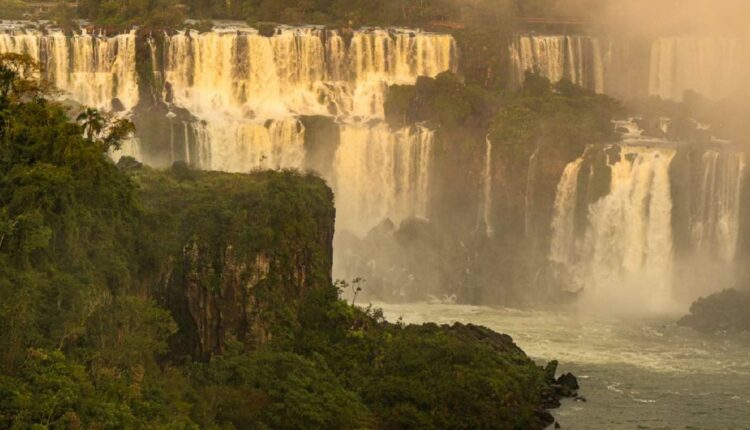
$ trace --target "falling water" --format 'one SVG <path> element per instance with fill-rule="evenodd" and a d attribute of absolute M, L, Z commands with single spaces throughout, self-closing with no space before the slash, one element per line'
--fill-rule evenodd
<path fill-rule="evenodd" d="M 386 85 L 397 83 L 412 84 L 418 76 L 434 76 L 443 71 L 455 69 L 455 41 L 449 36 L 418 32 L 371 30 L 355 32 L 348 48 L 338 33 L 312 28 L 284 28 L 279 29 L 274 37 L 263 37 L 251 29 L 202 33 L 187 31 L 167 38 L 166 60 L 166 78 L 173 87 L 175 102 L 200 117 L 223 114 L 262 119 L 298 114 L 373 117 L 382 117 Z"/>
<path fill-rule="evenodd" d="M 43 66 L 46 77 L 52 84 L 74 100 L 85 105 L 106 109 L 131 109 L 138 103 L 138 90 L 136 74 L 136 36 L 134 31 L 112 37 L 91 35 L 85 32 L 67 38 L 62 32 L 52 30 L 45 33 L 35 30 L 23 30 L 15 29 L 0 33 L 0 53 L 16 53 L 28 55 Z"/>
<path fill-rule="evenodd" d="M 516 37 L 510 47 L 510 56 L 516 82 L 523 82 L 525 71 L 533 71 L 555 82 L 559 81 L 565 78 L 578 85 L 602 92 L 604 91 L 604 65 L 599 40 L 595 38 L 583 36 L 524 36 Z"/>
<path fill-rule="evenodd" d="M 492 212 L 492 175 L 492 143 L 488 134 L 486 138 L 486 146 L 485 163 L 482 181 L 483 187 L 483 194 L 481 218 L 485 227 L 485 233 L 487 237 L 492 237 L 494 233 L 494 229 L 491 218 Z"/>
<path fill-rule="evenodd" d="M 576 252 L 575 216 L 578 193 L 578 178 L 584 159 L 580 158 L 566 166 L 559 184 L 558 184 L 554 207 L 552 226 L 553 235 L 551 241 L 550 260 L 557 263 L 569 264 L 573 262 L 573 258 Z"/>
<path fill-rule="evenodd" d="M 259 167 L 271 168 L 302 167 L 304 159 L 304 129 L 296 118 L 300 115 L 331 115 L 339 118 L 341 144 L 334 161 L 334 172 L 320 172 L 335 178 L 333 185 L 338 197 L 339 225 L 363 233 L 386 217 L 396 221 L 409 216 L 427 216 L 427 190 L 433 133 L 422 127 L 393 132 L 384 125 L 366 125 L 365 121 L 382 118 L 386 90 L 389 84 L 413 84 L 419 76 L 433 76 L 456 67 L 456 49 L 453 37 L 415 31 L 370 29 L 354 32 L 348 47 L 338 32 L 311 28 L 282 28 L 271 37 L 264 37 L 249 29 L 203 33 L 183 32 L 167 38 L 165 76 L 171 87 L 174 104 L 188 110 L 204 123 L 197 148 L 208 148 L 210 163 L 200 167 L 218 170 L 245 171 Z"/>
<path fill-rule="evenodd" d="M 620 97 L 636 97 L 642 95 L 651 95 L 674 100 L 681 100 L 685 91 L 691 90 L 710 98 L 717 99 L 728 96 L 746 75 L 744 67 L 749 54 L 743 42 L 738 39 L 722 38 L 666 37 L 654 39 L 641 50 L 635 41 L 623 39 L 602 40 L 596 37 L 578 36 L 522 35 L 516 38 L 509 47 L 513 75 L 517 83 L 523 82 L 525 71 L 534 71 L 554 82 L 566 78 L 576 84 L 601 93 L 607 92 Z M 647 57 L 647 61 L 641 64 L 640 57 Z"/>
<path fill-rule="evenodd" d="M 618 147 L 619 155 L 608 154 L 611 177 L 608 194 L 589 206 L 584 236 L 577 234 L 576 224 L 578 177 L 585 158 L 581 158 L 567 165 L 558 187 L 552 224 L 553 233 L 550 252 L 550 260 L 567 266 L 576 279 L 577 287 L 584 289 L 584 303 L 595 304 L 596 309 L 604 309 L 610 312 L 661 309 L 672 306 L 671 288 L 673 254 L 672 221 L 672 202 L 669 169 L 676 152 L 675 148 L 642 146 L 625 144 Z"/>
<path fill-rule="evenodd" d="M 341 144 L 336 154 L 334 164 L 334 187 L 336 191 L 337 213 L 342 228 L 362 234 L 381 221 L 387 218 L 396 223 L 408 217 L 427 217 L 428 209 L 430 176 L 434 139 L 434 131 L 419 126 L 401 129 L 395 132 L 390 131 L 385 124 L 376 126 L 342 125 Z"/>
<path fill-rule="evenodd" d="M 265 123 L 247 122 L 230 124 L 212 123 L 194 125 L 196 132 L 197 166 L 203 169 L 236 172 L 246 172 L 256 169 L 300 168 L 303 164 L 305 154 L 304 149 L 304 127 L 294 118 L 279 120 L 270 120 Z"/>
<path fill-rule="evenodd" d="M 658 39 L 652 43 L 649 88 L 650 95 L 657 95 L 667 99 L 681 100 L 686 90 L 692 90 L 710 98 L 718 99 L 730 95 L 734 87 L 744 75 L 744 56 L 743 44 L 738 39 L 714 38 L 671 37 Z"/>
<path fill-rule="evenodd" d="M 745 165 L 744 154 L 737 152 L 710 150 L 704 153 L 701 158 L 698 180 L 698 188 L 695 193 L 691 210 L 691 238 L 696 253 L 717 256 L 721 261 L 729 262 L 733 261 L 736 253 L 740 227 L 740 199 L 742 187 L 742 181 Z"/>

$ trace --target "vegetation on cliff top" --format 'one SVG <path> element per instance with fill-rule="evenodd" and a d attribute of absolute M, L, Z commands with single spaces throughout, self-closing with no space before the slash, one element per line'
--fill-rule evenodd
<path fill-rule="evenodd" d="M 237 0 L 233 1 L 203 0 L 133 0 L 126 2 L 115 0 L 79 0 L 79 12 L 84 17 L 111 23 L 143 23 L 155 19 L 171 19 L 187 16 L 194 19 L 240 19 L 253 22 L 276 22 L 304 24 L 333 24 L 346 26 L 377 25 L 395 26 L 399 25 L 422 26 L 437 22 L 455 26 L 476 25 L 483 22 L 495 22 L 496 17 L 506 20 L 519 16 L 563 16 L 584 12 L 593 14 L 592 7 L 573 9 L 557 0 L 473 0 L 469 1 L 435 0 L 412 1 L 406 0 Z M 180 16 L 169 18 L 168 13 L 179 12 Z"/>
<path fill-rule="evenodd" d="M 339 299 L 339 287 L 330 282 L 330 238 L 333 215 L 332 194 L 321 180 L 293 172 L 259 172 L 248 175 L 196 172 L 180 164 L 165 172 L 152 171 L 124 158 L 117 169 L 107 155 L 129 129 L 129 124 L 105 119 L 88 110 L 74 123 L 62 106 L 47 99 L 44 88 L 31 78 L 33 66 L 20 56 L 0 57 L 0 294 L 0 428 L 68 429 L 79 428 L 244 429 L 459 428 L 541 428 L 552 419 L 542 408 L 555 403 L 548 376 L 506 337 L 478 327 L 403 326 L 387 324 L 378 312 L 358 310 Z M 222 314 L 196 312 L 211 309 L 223 311 L 243 306 L 241 314 L 260 308 L 260 318 L 223 328 Z M 181 347 L 180 339 L 198 342 L 215 329 L 221 329 L 217 344 L 200 351 Z M 248 277 L 232 282 L 246 268 L 258 268 L 261 255 L 268 263 L 263 280 L 253 285 Z M 226 297 L 228 285 L 244 287 L 233 297 Z M 263 339 L 246 339 L 263 332 Z M 198 306 L 185 311 L 193 299 Z"/>

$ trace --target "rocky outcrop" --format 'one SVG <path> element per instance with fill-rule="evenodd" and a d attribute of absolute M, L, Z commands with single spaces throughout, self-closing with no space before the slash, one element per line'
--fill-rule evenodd
<path fill-rule="evenodd" d="M 221 272 L 218 277 L 218 285 L 211 285 L 207 282 L 216 278 L 214 268 L 209 264 L 197 243 L 194 242 L 184 248 L 183 257 L 184 268 L 181 279 L 174 279 L 169 282 L 178 288 L 184 288 L 184 298 L 195 333 L 193 340 L 193 356 L 207 358 L 213 353 L 219 353 L 223 351 L 226 340 L 231 337 L 244 343 L 249 347 L 254 347 L 267 341 L 270 336 L 268 328 L 259 315 L 258 303 L 254 290 L 268 275 L 271 266 L 268 257 L 264 255 L 258 255 L 254 261 L 238 261 L 231 244 L 223 250 Z"/>
<path fill-rule="evenodd" d="M 148 170 L 134 175 L 141 187 L 146 213 L 146 241 L 157 245 L 144 248 L 162 250 L 160 255 L 143 255 L 153 262 L 148 269 L 156 273 L 148 277 L 144 290 L 171 311 L 179 326 L 172 350 L 176 354 L 188 354 L 197 359 L 207 360 L 214 354 L 223 352 L 230 341 L 242 344 L 246 350 L 252 350 L 294 326 L 299 304 L 310 290 L 331 286 L 332 246 L 334 216 L 332 193 L 320 178 L 289 172 L 265 172 L 249 175 L 238 175 L 190 170 L 184 164 L 162 174 Z"/>
<path fill-rule="evenodd" d="M 691 305 L 690 314 L 679 320 L 678 324 L 689 327 L 699 331 L 708 333 L 727 332 L 734 333 L 743 332 L 750 333 L 750 296 L 750 291 L 729 289 L 704 298 L 699 299 Z"/>

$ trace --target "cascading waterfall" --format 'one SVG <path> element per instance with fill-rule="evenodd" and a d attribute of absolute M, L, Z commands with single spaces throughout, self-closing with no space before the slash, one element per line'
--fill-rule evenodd
<path fill-rule="evenodd" d="M 298 114 L 373 117 L 383 118 L 384 91 L 387 85 L 397 83 L 413 83 L 417 76 L 434 76 L 443 71 L 455 69 L 455 41 L 449 36 L 417 32 L 373 30 L 355 32 L 347 49 L 342 37 L 336 32 L 310 28 L 280 28 L 273 37 L 263 37 L 251 29 L 202 33 L 188 31 L 166 38 L 166 79 L 172 86 L 175 103 L 202 118 L 208 115 L 228 114 L 248 118 L 266 119 Z"/>
<path fill-rule="evenodd" d="M 553 233 L 549 260 L 567 266 L 579 288 L 583 288 L 585 302 L 596 304 L 596 308 L 610 311 L 643 310 L 647 308 L 662 309 L 672 306 L 671 288 L 673 253 L 672 222 L 672 202 L 669 169 L 676 152 L 675 148 L 642 146 L 626 144 L 619 146 L 619 155 L 608 154 L 611 177 L 609 194 L 589 206 L 586 231 L 582 236 L 576 233 L 576 214 L 578 177 L 585 159 L 581 158 L 567 165 L 558 187 L 552 224 Z"/>
<path fill-rule="evenodd" d="M 392 132 L 383 124 L 367 125 L 384 119 L 384 97 L 389 84 L 414 84 L 418 76 L 432 76 L 457 69 L 456 42 L 451 36 L 404 29 L 361 29 L 346 38 L 338 32 L 315 27 L 278 27 L 270 38 L 248 27 L 222 26 L 209 32 L 185 31 L 148 37 L 144 45 L 152 64 L 153 82 L 144 83 L 163 90 L 162 98 L 169 110 L 156 136 L 161 153 L 157 165 L 181 160 L 204 169 L 244 172 L 259 168 L 302 168 L 305 160 L 305 130 L 298 118 L 302 115 L 322 115 L 337 118 L 341 125 L 341 147 L 334 166 L 342 171 L 319 172 L 329 177 L 367 178 L 376 182 L 354 186 L 342 179 L 336 185 L 344 209 L 339 217 L 343 224 L 371 227 L 385 217 L 426 216 L 428 172 L 433 134 L 422 127 Z M 138 104 L 140 92 L 136 61 L 136 38 L 136 31 L 111 37 L 84 32 L 68 36 L 57 30 L 27 30 L 21 25 L 4 27 L 0 34 L 0 51 L 27 54 L 44 66 L 47 79 L 77 102 L 109 110 L 121 110 L 128 114 Z M 140 139 L 134 139 L 112 156 L 152 154 L 139 148 Z M 356 153 L 379 156 L 378 162 L 357 161 Z M 354 166 L 365 168 L 365 172 L 356 172 Z"/>
<path fill-rule="evenodd" d="M 0 53 L 16 53 L 28 55 L 42 65 L 47 79 L 70 98 L 82 104 L 109 110 L 130 110 L 137 104 L 139 95 L 136 74 L 136 36 L 134 31 L 112 37 L 93 35 L 84 32 L 67 38 L 61 31 L 50 30 L 44 33 L 36 30 L 18 29 L 10 29 L 0 34 Z"/>
<path fill-rule="evenodd" d="M 685 91 L 691 90 L 713 99 L 725 97 L 744 82 L 746 66 L 750 53 L 742 40 L 728 38 L 668 37 L 657 38 L 638 49 L 639 42 L 626 39 L 616 39 L 606 40 L 591 36 L 522 35 L 517 37 L 509 48 L 513 75 L 516 83 L 523 83 L 525 71 L 533 71 L 555 82 L 565 78 L 576 84 L 598 92 L 622 97 L 659 96 L 665 99 L 681 100 Z M 649 57 L 644 63 L 641 57 Z"/>
<path fill-rule="evenodd" d="M 430 176 L 435 131 L 419 126 L 404 128 L 392 133 L 385 124 L 372 127 L 361 125 L 342 125 L 341 144 L 335 156 L 333 185 L 336 191 L 337 211 L 342 228 L 358 233 L 363 234 L 380 221 L 387 218 L 396 223 L 408 217 L 427 217 L 428 211 Z"/>
<path fill-rule="evenodd" d="M 486 144 L 485 163 L 482 180 L 483 190 L 481 210 L 481 218 L 485 228 L 485 235 L 488 237 L 492 237 L 494 233 L 494 229 L 492 221 L 492 207 L 493 203 L 492 196 L 492 178 L 493 174 L 492 169 L 492 143 L 488 134 L 486 138 Z"/>
<path fill-rule="evenodd" d="M 713 150 L 708 150 L 701 156 L 698 188 L 693 196 L 691 211 L 691 241 L 696 253 L 716 256 L 721 260 L 727 262 L 733 261 L 736 253 L 740 227 L 740 200 L 745 163 L 744 154 L 737 152 L 732 152 Z"/>
<path fill-rule="evenodd" d="M 606 148 L 589 146 L 582 157 L 568 164 L 558 184 L 553 213 L 549 258 L 556 268 L 562 267 L 567 274 L 566 287 L 572 290 L 583 289 L 584 302 L 613 311 L 671 310 L 715 289 L 717 282 L 727 284 L 733 281 L 731 266 L 735 260 L 739 240 L 741 199 L 745 168 L 745 154 L 730 145 L 715 143 L 710 147 L 671 144 L 666 142 L 632 139 L 622 144 Z M 602 179 L 609 174 L 609 192 L 600 198 L 580 194 Z M 601 155 L 607 158 L 608 173 L 598 168 L 604 166 Z M 581 174 L 588 169 L 589 175 Z"/>
<path fill-rule="evenodd" d="M 671 211 L 672 207 L 669 173 L 670 164 L 675 154 L 675 149 L 622 146 L 620 160 L 611 165 L 612 175 L 610 194 L 590 207 L 590 228 L 588 232 L 591 250 L 591 276 L 596 284 L 595 288 L 618 288 L 622 281 L 641 283 L 645 293 L 655 299 L 667 302 L 673 250 L 672 245 Z"/>
<path fill-rule="evenodd" d="M 305 157 L 304 146 L 304 127 L 294 118 L 280 120 L 269 120 L 265 123 L 248 122 L 235 124 L 209 123 L 205 125 L 200 124 L 196 126 L 196 147 L 198 151 L 196 165 L 204 169 L 234 172 L 246 172 L 256 169 L 268 169 L 301 168 Z"/>
<path fill-rule="evenodd" d="M 584 36 L 528 36 L 524 35 L 516 38 L 510 46 L 510 56 L 516 82 L 523 83 L 525 71 L 533 71 L 555 82 L 559 81 L 565 78 L 578 85 L 596 90 L 598 92 L 604 92 L 604 73 L 603 58 L 598 39 Z"/>
<path fill-rule="evenodd" d="M 739 39 L 716 38 L 672 37 L 658 39 L 653 42 L 651 52 L 651 64 L 649 82 L 649 93 L 666 99 L 681 100 L 686 90 L 691 90 L 713 99 L 721 98 L 730 95 L 745 75 L 745 61 L 747 57 L 742 43 Z"/>
<path fill-rule="evenodd" d="M 577 240 L 575 231 L 576 221 L 575 217 L 578 194 L 578 177 L 582 167 L 584 159 L 580 158 L 566 166 L 557 189 L 554 205 L 554 211 L 552 225 L 552 232 L 550 260 L 556 263 L 567 264 L 573 263 L 576 252 L 576 244 Z"/>
<path fill-rule="evenodd" d="M 197 164 L 203 168 L 244 172 L 257 167 L 284 168 L 302 168 L 304 159 L 304 128 L 296 118 L 300 115 L 326 115 L 340 118 L 340 146 L 334 162 L 334 172 L 320 172 L 336 178 L 333 184 L 338 196 L 340 225 L 363 232 L 387 217 L 398 220 L 406 216 L 426 216 L 427 181 L 432 133 L 422 127 L 393 132 L 383 124 L 370 125 L 373 119 L 382 119 L 385 92 L 389 84 L 413 84 L 419 75 L 434 76 L 446 70 L 455 70 L 456 43 L 451 36 L 411 31 L 370 29 L 354 32 L 348 47 L 339 32 L 310 28 L 281 28 L 271 37 L 264 37 L 249 29 L 203 33 L 189 32 L 178 33 L 166 39 L 165 76 L 175 105 L 186 109 L 203 123 L 197 148 L 210 153 L 208 164 Z"/>

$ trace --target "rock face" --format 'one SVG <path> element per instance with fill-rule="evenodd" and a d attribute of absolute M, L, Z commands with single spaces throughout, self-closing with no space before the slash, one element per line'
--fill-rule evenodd
<path fill-rule="evenodd" d="M 214 354 L 223 352 L 229 341 L 238 341 L 248 350 L 254 349 L 295 324 L 299 303 L 308 291 L 331 285 L 333 223 L 335 219 L 331 191 L 319 178 L 287 172 L 266 172 L 247 175 L 200 172 L 176 168 L 164 173 L 144 172 L 134 176 L 140 185 L 146 206 L 145 239 L 160 244 L 153 249 L 169 249 L 168 255 L 143 255 L 149 260 L 160 263 L 151 265 L 144 291 L 173 312 L 179 326 L 173 350 L 178 354 L 188 354 L 197 359 L 207 360 Z"/>
<path fill-rule="evenodd" d="M 565 398 L 584 399 L 580 401 L 586 401 L 585 398 L 578 396 L 579 385 L 576 377 L 572 373 L 567 373 L 562 375 L 556 379 L 555 376 L 558 365 L 558 361 L 554 360 L 548 363 L 544 370 L 549 389 L 545 394 L 546 408 L 555 408 L 560 406 L 560 399 Z"/>
<path fill-rule="evenodd" d="M 254 290 L 268 276 L 270 268 L 269 258 L 262 254 L 257 256 L 254 261 L 242 261 L 237 259 L 231 244 L 224 249 L 218 287 L 213 289 L 208 281 L 215 279 L 215 272 L 204 256 L 207 249 L 203 250 L 194 242 L 183 249 L 183 271 L 178 278 L 169 281 L 171 287 L 184 289 L 185 304 L 195 331 L 193 341 L 193 356 L 207 358 L 212 353 L 222 352 L 226 339 L 230 336 L 250 346 L 263 343 L 268 340 L 270 333 L 259 316 L 258 302 Z"/>
<path fill-rule="evenodd" d="M 729 289 L 698 300 L 691 305 L 690 314 L 682 318 L 678 323 L 702 332 L 710 333 L 721 332 L 750 332 L 750 297 L 750 291 Z"/>

